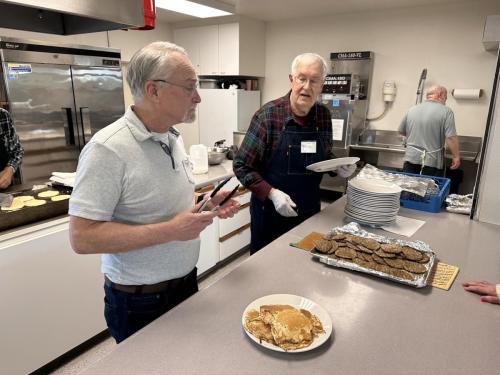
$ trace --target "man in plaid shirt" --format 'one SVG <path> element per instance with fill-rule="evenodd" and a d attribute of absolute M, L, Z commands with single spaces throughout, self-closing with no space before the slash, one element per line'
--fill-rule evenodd
<path fill-rule="evenodd" d="M 5 189 L 11 185 L 15 173 L 18 169 L 21 163 L 24 152 L 14 128 L 10 114 L 2 108 L 0 108 L 0 189 Z"/>
<path fill-rule="evenodd" d="M 308 165 L 332 158 L 332 137 L 331 118 L 328 108 L 316 101 L 322 90 L 327 71 L 326 61 L 320 56 L 313 53 L 305 53 L 296 57 L 292 63 L 289 79 L 291 90 L 284 96 L 268 103 L 255 113 L 247 133 L 233 163 L 233 169 L 240 182 L 252 191 L 251 206 L 251 254 L 255 252 L 316 213 L 320 211 L 320 183 L 323 175 L 306 169 Z M 344 178 L 354 173 L 355 165 L 338 167 L 336 173 Z"/>

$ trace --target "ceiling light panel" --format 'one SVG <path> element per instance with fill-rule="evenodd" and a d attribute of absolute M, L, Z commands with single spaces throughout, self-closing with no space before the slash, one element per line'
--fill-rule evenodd
<path fill-rule="evenodd" d="M 179 13 L 187 14 L 196 17 L 201 18 L 205 18 L 225 16 L 233 14 L 228 11 L 216 8 L 217 4 L 214 0 L 210 2 L 211 6 L 200 4 L 192 1 L 182 0 L 155 0 L 156 7 L 165 9 Z M 227 4 L 221 4 L 221 8 L 228 8 Z"/>

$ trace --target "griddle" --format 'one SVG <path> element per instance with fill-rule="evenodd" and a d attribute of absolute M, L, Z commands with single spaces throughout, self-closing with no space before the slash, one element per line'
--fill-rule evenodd
<path fill-rule="evenodd" d="M 69 200 L 57 201 L 51 201 L 51 198 L 42 198 L 38 197 L 38 194 L 44 191 L 51 190 L 58 190 L 60 195 L 65 194 L 71 194 L 72 190 L 71 188 L 59 186 L 54 186 L 34 191 L 32 190 L 22 190 L 14 192 L 8 192 L 15 197 L 17 196 L 28 195 L 34 196 L 35 199 L 42 199 L 47 201 L 47 203 L 41 206 L 29 207 L 26 206 L 16 211 L 0 211 L 0 231 L 3 231 L 44 220 L 67 214 Z"/>

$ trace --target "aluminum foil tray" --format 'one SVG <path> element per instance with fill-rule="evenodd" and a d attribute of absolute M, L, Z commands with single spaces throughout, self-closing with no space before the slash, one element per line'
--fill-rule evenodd
<path fill-rule="evenodd" d="M 352 222 L 344 226 L 332 228 L 326 236 L 331 236 L 340 233 L 350 234 L 369 239 L 373 239 L 382 244 L 398 244 L 402 246 L 408 246 L 419 251 L 424 253 L 429 257 L 429 261 L 423 264 L 427 270 L 424 273 L 414 274 L 414 279 L 410 280 L 372 269 L 361 266 L 346 259 L 342 259 L 321 253 L 314 249 L 310 252 L 313 257 L 317 258 L 321 262 L 331 266 L 339 267 L 361 272 L 369 274 L 389 280 L 414 287 L 419 288 L 427 286 L 427 281 L 433 267 L 436 258 L 435 254 L 428 244 L 418 240 L 412 241 L 391 238 L 374 234 L 361 229 L 357 223 Z"/>

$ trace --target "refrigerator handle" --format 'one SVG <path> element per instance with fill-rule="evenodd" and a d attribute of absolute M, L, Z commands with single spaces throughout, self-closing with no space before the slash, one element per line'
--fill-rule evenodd
<path fill-rule="evenodd" d="M 65 114 L 66 118 L 66 120 L 64 128 L 66 143 L 68 145 L 75 145 L 75 136 L 72 109 L 68 107 L 63 107 L 62 110 Z"/>
<path fill-rule="evenodd" d="M 79 110 L 80 114 L 80 118 L 82 133 L 83 144 L 84 146 L 91 137 L 92 133 L 90 119 L 89 112 L 90 114 L 89 108 L 87 107 L 80 107 Z M 88 115 L 84 116 L 85 112 Z"/>

